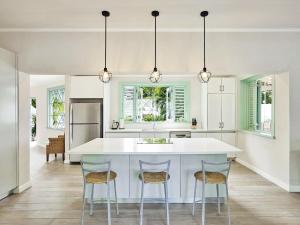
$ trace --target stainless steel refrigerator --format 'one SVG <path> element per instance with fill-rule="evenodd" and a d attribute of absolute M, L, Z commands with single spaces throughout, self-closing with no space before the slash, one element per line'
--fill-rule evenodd
<path fill-rule="evenodd" d="M 70 102 L 70 130 L 69 128 L 70 134 L 70 149 L 80 145 L 88 142 L 96 138 L 103 138 L 103 99 L 71 99 Z M 78 156 L 70 156 L 70 162 L 78 162 L 81 158 Z"/>

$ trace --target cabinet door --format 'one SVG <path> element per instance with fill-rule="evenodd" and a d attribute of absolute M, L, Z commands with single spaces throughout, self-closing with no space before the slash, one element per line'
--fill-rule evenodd
<path fill-rule="evenodd" d="M 210 138 L 216 138 L 214 139 L 222 140 L 222 133 L 207 133 L 207 137 Z"/>
<path fill-rule="evenodd" d="M 231 145 L 236 146 L 236 133 L 222 133 L 222 141 L 226 143 Z"/>
<path fill-rule="evenodd" d="M 220 93 L 221 82 L 221 78 L 211 78 L 209 82 L 207 84 L 207 89 L 208 93 Z"/>
<path fill-rule="evenodd" d="M 206 133 L 200 133 L 192 132 L 191 137 L 194 138 L 203 138 L 207 137 Z"/>
<path fill-rule="evenodd" d="M 222 93 L 230 93 L 232 94 L 236 92 L 236 79 L 232 77 L 227 77 L 229 78 L 222 78 Z"/>
<path fill-rule="evenodd" d="M 222 94 L 222 119 L 223 125 L 222 129 L 225 130 L 235 130 L 236 128 L 235 124 L 236 116 L 235 118 L 236 113 L 235 96 L 234 94 Z"/>
<path fill-rule="evenodd" d="M 103 83 L 99 80 L 97 76 L 72 76 L 70 80 L 71 84 L 70 85 L 70 98 L 103 98 L 104 92 L 104 87 Z"/>
<path fill-rule="evenodd" d="M 208 121 L 208 130 L 220 130 L 221 114 L 221 95 L 219 94 L 208 94 L 208 109 L 207 113 L 208 113 L 207 117 Z"/>

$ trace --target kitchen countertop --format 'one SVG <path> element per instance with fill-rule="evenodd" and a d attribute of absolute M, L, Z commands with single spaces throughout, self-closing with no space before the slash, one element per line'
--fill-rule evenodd
<path fill-rule="evenodd" d="M 166 128 L 158 129 L 134 129 L 128 128 L 130 129 L 119 129 L 113 130 L 115 129 L 109 129 L 104 132 L 109 133 L 167 133 L 173 131 L 189 131 L 193 133 L 216 133 L 223 132 L 219 130 L 216 130 L 218 131 L 212 130 L 197 129 L 185 128 L 174 128 L 164 129 Z M 236 132 L 233 130 L 229 131 L 223 131 L 224 132 Z"/>
<path fill-rule="evenodd" d="M 203 154 L 207 155 L 216 154 L 224 154 L 240 152 L 241 150 L 235 147 L 213 138 L 176 138 L 170 139 L 173 144 L 138 144 L 138 142 L 142 140 L 138 138 L 97 138 L 89 142 L 74 148 L 69 151 L 68 150 L 68 154 L 81 155 L 121 155 L 158 154 L 172 155 L 191 154 Z"/>

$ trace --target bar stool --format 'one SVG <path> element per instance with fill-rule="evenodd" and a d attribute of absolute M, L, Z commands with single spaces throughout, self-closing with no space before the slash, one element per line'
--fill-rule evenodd
<path fill-rule="evenodd" d="M 116 181 L 117 173 L 111 170 L 111 163 L 110 161 L 106 162 L 93 162 L 81 161 L 81 165 L 82 169 L 84 183 L 83 198 L 82 210 L 81 221 L 81 225 L 83 225 L 86 200 L 85 196 L 86 190 L 86 186 L 89 184 L 93 185 L 92 186 L 90 200 L 90 216 L 94 215 L 93 214 L 94 192 L 94 188 L 95 184 L 106 184 L 107 186 L 107 205 L 108 221 L 108 225 L 111 225 L 111 218 L 110 201 L 111 203 L 110 194 L 110 183 L 112 180 L 114 184 L 115 198 L 117 216 L 119 214 L 117 194 L 116 185 Z"/>
<path fill-rule="evenodd" d="M 216 186 L 217 197 L 218 203 L 218 215 L 220 215 L 220 207 L 219 186 L 221 185 L 225 185 L 226 191 L 228 222 L 228 224 L 231 225 L 230 210 L 229 204 L 228 181 L 228 177 L 230 169 L 231 163 L 231 161 L 221 162 L 223 163 L 218 163 L 206 162 L 202 160 L 201 162 L 202 166 L 202 171 L 198 171 L 194 173 L 195 181 L 194 196 L 192 213 L 193 217 L 195 213 L 195 203 L 201 201 L 196 201 L 197 180 L 198 181 L 202 182 L 202 225 L 205 225 L 205 206 L 206 202 L 205 198 L 205 185 L 208 184 L 215 184 Z"/>
<path fill-rule="evenodd" d="M 165 162 L 155 163 L 145 162 L 140 160 L 139 163 L 140 167 L 140 171 L 139 178 L 142 182 L 141 191 L 140 213 L 140 225 L 143 225 L 143 216 L 144 194 L 144 188 L 145 184 L 164 184 L 165 201 L 166 213 L 167 221 L 167 225 L 169 225 L 169 213 L 168 192 L 168 182 L 170 178 L 169 172 L 170 164 L 171 161 L 169 160 Z"/>

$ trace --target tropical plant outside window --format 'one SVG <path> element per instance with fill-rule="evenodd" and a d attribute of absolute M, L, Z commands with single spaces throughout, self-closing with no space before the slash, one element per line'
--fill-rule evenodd
<path fill-rule="evenodd" d="M 48 89 L 48 126 L 49 128 L 58 129 L 64 129 L 65 110 L 64 105 L 64 88 L 62 87 L 58 87 L 54 88 Z"/>
<path fill-rule="evenodd" d="M 31 136 L 33 142 L 36 138 L 36 98 L 32 98 L 31 101 Z"/>
<path fill-rule="evenodd" d="M 145 122 L 156 121 L 160 122 L 167 121 L 171 121 L 182 122 L 187 120 L 186 93 L 186 86 L 182 85 L 124 85 L 122 91 L 122 97 L 123 101 L 122 108 L 122 113 L 121 117 L 128 122 Z"/>

